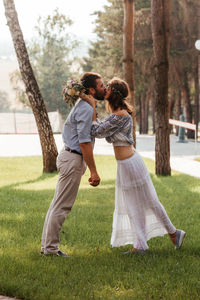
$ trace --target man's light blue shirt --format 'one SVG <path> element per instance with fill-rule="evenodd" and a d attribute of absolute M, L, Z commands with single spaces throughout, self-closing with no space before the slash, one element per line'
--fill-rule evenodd
<path fill-rule="evenodd" d="M 91 130 L 93 113 L 93 109 L 87 102 L 80 99 L 78 99 L 74 107 L 72 109 L 66 120 L 63 131 L 62 136 L 65 147 L 69 147 L 71 150 L 75 150 L 81 153 L 80 143 L 85 143 L 89 142 L 94 143 L 94 138 L 91 137 Z"/>

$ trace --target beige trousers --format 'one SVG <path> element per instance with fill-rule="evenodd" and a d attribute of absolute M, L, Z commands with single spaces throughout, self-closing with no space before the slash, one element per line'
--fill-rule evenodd
<path fill-rule="evenodd" d="M 71 210 L 76 198 L 82 175 L 83 175 L 86 169 L 86 165 L 84 161 L 82 156 L 70 152 L 63 149 L 60 153 L 57 158 L 57 168 L 59 172 L 59 176 L 53 200 L 50 206 L 46 216 L 42 235 L 41 250 L 46 254 L 52 253 L 56 253 L 59 249 L 59 233 L 67 215 Z"/>

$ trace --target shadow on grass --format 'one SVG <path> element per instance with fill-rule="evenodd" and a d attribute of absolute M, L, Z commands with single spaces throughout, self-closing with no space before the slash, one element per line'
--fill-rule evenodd
<path fill-rule="evenodd" d="M 195 299 L 199 292 L 198 281 L 199 264 L 194 263 L 199 261 L 199 257 L 192 257 L 189 251 L 183 248 L 181 251 L 174 251 L 169 247 L 163 250 L 158 250 L 150 251 L 145 255 L 141 255 L 125 256 L 121 254 L 124 249 L 112 249 L 103 247 L 97 250 L 78 249 L 73 251 L 71 258 L 65 259 L 58 257 L 39 257 L 35 250 L 21 253 L 13 254 L 8 253 L 0 255 L 1 261 L 4 262 L 0 273 L 4 275 L 1 290 L 8 295 L 14 295 L 26 299 L 75 299 L 88 299 L 92 298 L 97 299 L 101 298 L 106 299 L 170 299 L 177 299 L 177 291 L 179 295 L 178 299 Z M 194 265 L 191 271 L 191 263 Z M 16 269 L 19 276 L 16 277 Z"/>
<path fill-rule="evenodd" d="M 71 213 L 67 216 L 67 220 L 62 228 L 61 235 L 61 240 L 64 245 L 66 244 L 70 247 L 83 244 L 89 247 L 94 247 L 97 245 L 109 245 L 110 234 L 112 229 L 112 218 L 114 207 L 114 180 L 103 180 L 101 189 L 89 187 L 85 189 L 80 188 L 77 199 Z M 0 204 L 1 210 L 1 217 L 0 222 L 2 231 L 10 232 L 18 244 L 19 238 L 24 239 L 24 245 L 34 238 L 39 245 L 42 228 L 45 216 L 53 197 L 52 190 L 26 190 L 16 189 L 17 184 L 14 184 L 1 188 L 0 195 L 1 200 Z M 191 228 L 191 232 L 197 233 L 194 229 L 195 224 L 195 220 L 199 219 L 199 208 L 200 192 L 193 191 L 193 187 L 198 186 L 200 180 L 183 174 L 170 177 L 160 177 L 152 176 L 153 181 L 159 196 L 160 200 L 163 204 L 170 218 L 175 226 L 183 228 L 187 231 Z M 34 180 L 30 181 L 25 181 L 23 184 L 38 182 L 54 177 L 57 174 L 45 174 Z"/>
<path fill-rule="evenodd" d="M 198 276 L 199 272 L 199 229 L 197 225 L 200 215 L 200 203 L 199 180 L 186 175 L 178 174 L 171 177 L 159 177 L 151 175 L 160 199 L 173 223 L 188 232 L 181 251 L 175 251 L 167 236 L 153 239 L 149 241 L 150 251 L 145 255 L 125 256 L 121 253 L 132 246 L 111 249 L 110 244 L 110 239 L 112 228 L 112 218 L 114 207 L 114 180 L 102 180 L 102 188 L 80 187 L 77 199 L 73 208 L 62 228 L 61 235 L 61 248 L 72 256 L 68 261 L 55 257 L 39 257 L 41 233 L 45 216 L 54 194 L 51 189 L 39 190 L 27 190 L 18 188 L 22 183 L 5 186 L 0 190 L 0 225 L 1 229 L 0 242 L 0 259 L 1 263 L 0 274 L 1 282 L 0 289 L 1 293 L 26 299 L 78 299 L 99 298 L 112 299 L 149 299 L 168 298 L 170 289 L 170 299 L 195 298 L 199 292 Z M 24 181 L 24 185 L 43 181 L 56 175 L 56 174 L 45 174 L 34 180 Z"/>
<path fill-rule="evenodd" d="M 22 185 L 37 183 L 48 179 L 53 178 L 58 175 L 58 173 L 56 170 L 55 172 L 49 173 L 44 173 L 38 177 L 32 180 L 28 180 L 17 183 L 11 184 L 0 188 L 2 189 L 9 188 L 7 189 L 12 189 Z"/>

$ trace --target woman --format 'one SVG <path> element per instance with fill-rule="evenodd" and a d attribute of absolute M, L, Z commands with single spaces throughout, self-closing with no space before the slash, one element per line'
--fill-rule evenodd
<path fill-rule="evenodd" d="M 91 96 L 85 96 L 84 98 L 89 104 L 93 106 L 94 111 L 93 118 L 93 124 L 91 134 L 98 138 L 106 138 L 107 142 L 112 143 L 114 148 L 115 157 L 117 162 L 117 172 L 115 196 L 115 207 L 113 219 L 113 228 L 111 240 L 112 247 L 119 247 L 128 244 L 133 244 L 133 248 L 124 254 L 140 253 L 144 253 L 148 248 L 147 242 L 150 238 L 163 235 L 168 233 L 172 242 L 176 248 L 180 248 L 186 234 L 184 231 L 176 229 L 169 219 L 163 206 L 159 201 L 154 187 L 147 169 L 143 161 L 140 156 L 133 147 L 132 124 L 132 107 L 126 102 L 129 92 L 127 83 L 115 77 L 109 82 L 106 95 L 106 99 L 112 114 L 102 122 L 97 122 L 95 110 L 95 99 Z"/>

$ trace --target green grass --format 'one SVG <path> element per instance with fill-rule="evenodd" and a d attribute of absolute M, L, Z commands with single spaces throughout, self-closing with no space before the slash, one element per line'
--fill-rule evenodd
<path fill-rule="evenodd" d="M 96 156 L 97 167 L 102 178 L 101 186 L 94 188 L 87 184 L 88 170 L 82 180 L 76 203 L 63 226 L 61 234 L 61 249 L 71 255 L 70 259 L 65 259 L 58 257 L 39 257 L 40 241 L 43 224 L 46 213 L 53 196 L 58 174 L 42 175 L 42 164 L 41 157 L 7 158 L 0 159 L 0 268 L 0 294 L 31 300 L 108 299 L 199 299 L 200 289 L 200 237 L 199 230 L 200 208 L 200 180 L 192 177 L 175 172 L 172 177 L 159 177 L 154 175 L 154 162 L 145 159 L 161 202 L 165 207 L 174 225 L 187 231 L 187 236 L 181 249 L 175 251 L 167 235 L 163 237 L 155 238 L 149 241 L 150 251 L 144 256 L 136 254 L 132 257 L 122 256 L 122 252 L 130 248 L 130 246 L 111 249 L 110 244 L 110 239 L 112 227 L 112 217 L 114 206 L 114 191 L 116 164 L 113 156 Z"/>

